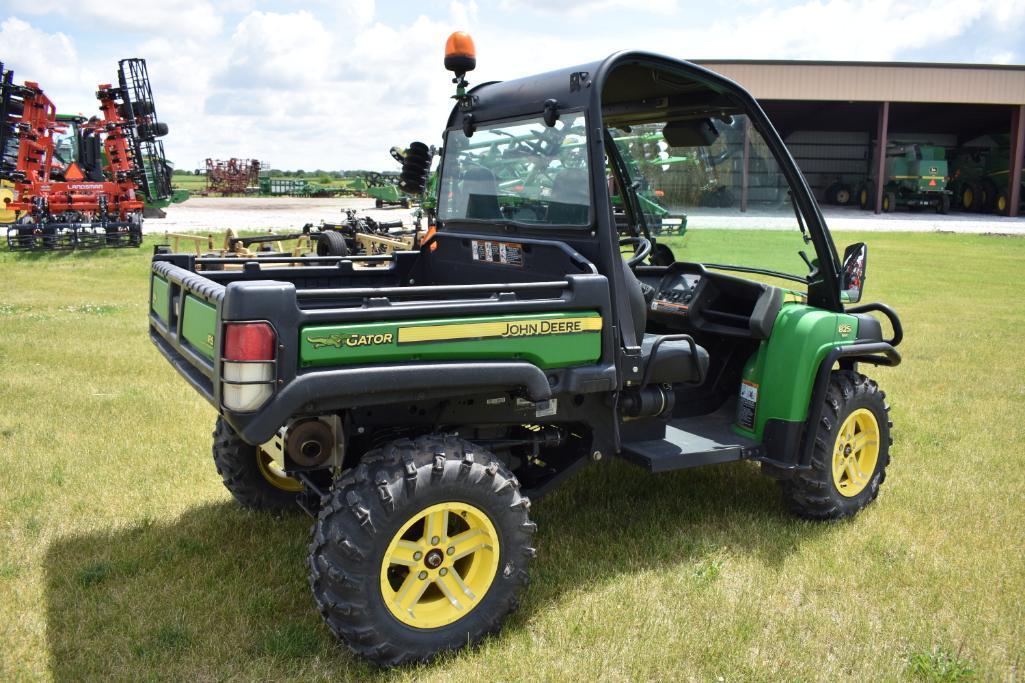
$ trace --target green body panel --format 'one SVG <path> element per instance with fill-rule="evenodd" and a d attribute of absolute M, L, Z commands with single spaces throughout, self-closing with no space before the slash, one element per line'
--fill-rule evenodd
<path fill-rule="evenodd" d="M 152 279 L 151 292 L 151 310 L 166 324 L 168 319 L 169 309 L 169 305 L 170 287 L 168 282 L 162 278 L 154 276 Z"/>
<path fill-rule="evenodd" d="M 309 326 L 300 331 L 300 366 L 305 367 L 432 360 L 525 360 L 545 369 L 595 363 L 601 355 L 601 316 L 595 311 L 551 313 L 419 320 L 391 322 Z M 418 327 L 421 335 L 430 331 L 440 338 L 432 340 L 403 341 L 403 337 Z M 574 332 L 545 333 L 553 324 L 557 327 L 578 326 L 586 329 Z M 521 322 L 513 336 L 501 335 L 510 322 Z"/>
<path fill-rule="evenodd" d="M 258 180 L 261 194 L 289 196 L 309 196 L 313 189 L 310 183 L 304 179 L 277 178 L 263 177 Z"/>
<path fill-rule="evenodd" d="M 197 352 L 212 360 L 214 353 L 214 342 L 217 324 L 217 312 L 215 307 L 187 294 L 185 301 L 182 322 L 182 338 L 188 342 Z"/>
<path fill-rule="evenodd" d="M 380 199 L 384 202 L 395 203 L 399 203 L 402 199 L 404 195 L 395 185 L 383 185 L 379 186 L 369 187 L 366 191 L 369 196 L 376 199 Z"/>
<path fill-rule="evenodd" d="M 174 188 L 170 196 L 160 199 L 152 199 L 147 197 L 143 197 L 144 205 L 150 208 L 165 208 L 173 203 L 180 203 L 186 201 L 190 196 L 189 191 L 179 188 Z"/>
<path fill-rule="evenodd" d="M 1001 142 L 1001 146 L 961 153 L 951 163 L 951 176 L 957 179 L 958 183 L 988 179 L 993 182 L 998 191 L 1006 191 L 1009 186 L 1010 149 L 1004 146 L 1006 136 L 991 136 Z M 1025 175 L 1018 179 L 1022 186 L 1025 187 Z"/>
<path fill-rule="evenodd" d="M 948 163 L 945 159 L 945 151 L 942 147 L 927 145 L 909 145 L 897 153 L 892 150 L 888 151 L 885 162 L 886 184 L 888 191 L 918 194 L 940 193 L 947 189 Z"/>
<path fill-rule="evenodd" d="M 762 342 L 757 352 L 748 360 L 743 373 L 743 380 L 758 386 L 757 399 L 753 431 L 735 425 L 736 432 L 761 440 L 766 420 L 773 419 L 802 422 L 806 419 L 814 380 L 821 362 L 833 347 L 853 342 L 857 338 L 858 322 L 856 317 L 795 303 L 785 303 L 775 322 L 770 339 Z"/>

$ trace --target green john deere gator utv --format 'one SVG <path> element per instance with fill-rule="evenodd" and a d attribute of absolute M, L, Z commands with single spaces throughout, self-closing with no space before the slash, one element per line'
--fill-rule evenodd
<path fill-rule="evenodd" d="M 622 458 L 654 473 L 747 460 L 780 482 L 783 501 L 799 516 L 827 521 L 853 515 L 876 498 L 890 458 L 891 425 L 884 395 L 861 366 L 898 364 L 901 327 L 896 314 L 883 304 L 856 305 L 864 286 L 867 247 L 853 244 L 840 260 L 808 186 L 757 102 L 737 84 L 691 63 L 643 52 L 621 52 L 599 62 L 467 90 L 464 76 L 475 64 L 468 35 L 453 34 L 444 61 L 457 76 L 457 102 L 446 125 L 438 182 L 437 230 L 418 251 L 386 255 L 252 258 L 242 269 L 223 270 L 224 259 L 157 251 L 151 266 L 150 337 L 174 368 L 217 409 L 213 457 L 224 484 L 242 505 L 260 510 L 301 506 L 316 517 L 308 555 L 309 585 L 326 625 L 351 649 L 384 667 L 429 659 L 442 651 L 465 647 L 498 630 L 526 585 L 534 551 L 530 503 L 582 468 Z M 678 254 L 649 234 L 648 218 L 616 136 L 659 133 L 675 155 L 720 148 L 719 130 L 747 117 L 754 146 L 793 198 L 762 215 L 775 226 L 788 214 L 793 229 L 715 231 L 689 227 Z M 518 161 L 548 180 L 511 193 L 499 188 L 500 157 L 481 158 L 479 143 L 513 136 L 525 141 Z M 427 183 L 428 154 L 405 156 L 403 177 L 420 192 Z M 687 188 L 659 182 L 667 205 L 686 210 Z M 618 224 L 609 189 L 621 189 L 627 223 Z M 873 311 L 890 320 L 890 339 Z"/>

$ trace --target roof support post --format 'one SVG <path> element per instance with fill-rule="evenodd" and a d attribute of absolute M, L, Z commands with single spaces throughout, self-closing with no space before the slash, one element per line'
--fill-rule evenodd
<path fill-rule="evenodd" d="M 1021 186 L 1023 163 L 1023 152 L 1025 152 L 1025 105 L 1019 105 L 1012 110 L 1009 176 L 1008 198 L 1009 202 L 1007 215 L 1013 217 L 1018 216 L 1021 196 Z"/>
<path fill-rule="evenodd" d="M 875 214 L 881 213 L 885 182 L 885 164 L 890 103 L 887 101 L 880 104 L 877 128 L 877 148 L 876 152 L 877 160 L 875 177 L 876 181 L 875 186 L 874 209 Z"/>
<path fill-rule="evenodd" d="M 746 212 L 748 207 L 749 169 L 750 147 L 750 122 L 748 118 L 744 116 L 743 137 L 743 155 L 741 181 L 741 193 L 740 212 Z"/>

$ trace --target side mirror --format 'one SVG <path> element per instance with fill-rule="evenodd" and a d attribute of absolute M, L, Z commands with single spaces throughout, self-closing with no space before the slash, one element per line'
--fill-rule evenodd
<path fill-rule="evenodd" d="M 866 275 L 867 245 L 863 243 L 856 243 L 846 247 L 843 261 L 841 294 L 842 298 L 851 303 L 856 303 L 860 301 L 864 286 Z"/>

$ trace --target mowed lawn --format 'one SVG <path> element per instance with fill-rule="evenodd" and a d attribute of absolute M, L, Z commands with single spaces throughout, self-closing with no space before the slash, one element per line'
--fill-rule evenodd
<path fill-rule="evenodd" d="M 0 254 L 0 680 L 530 680 L 759 680 L 1020 679 L 1025 659 L 1025 239 L 995 236 L 876 234 L 837 234 L 838 245 L 864 239 L 870 243 L 867 299 L 890 303 L 905 323 L 904 364 L 894 369 L 867 369 L 886 390 L 895 426 L 892 464 L 878 501 L 854 520 L 831 524 L 801 522 L 784 512 L 774 483 L 748 462 L 654 476 L 621 461 L 592 466 L 531 508 L 539 529 L 531 586 L 499 637 L 426 666 L 382 673 L 353 656 L 323 627 L 308 590 L 304 565 L 310 520 L 300 513 L 278 517 L 241 511 L 220 484 L 209 451 L 214 411 L 179 378 L 148 341 L 146 330 L 148 256 L 152 238 L 139 250 L 35 256 Z M 704 235 L 744 249 L 760 237 L 746 231 Z"/>

